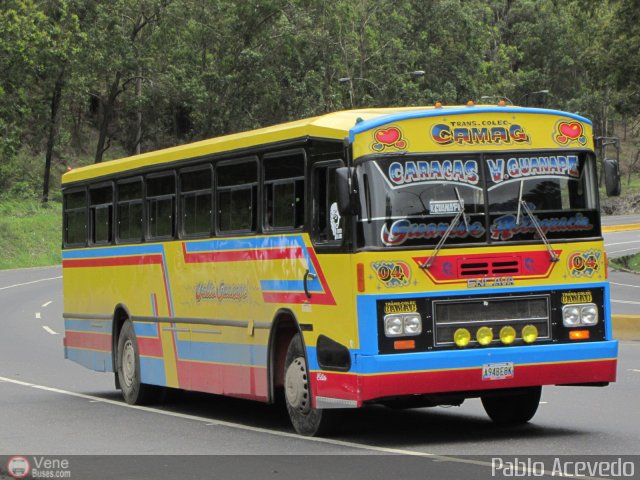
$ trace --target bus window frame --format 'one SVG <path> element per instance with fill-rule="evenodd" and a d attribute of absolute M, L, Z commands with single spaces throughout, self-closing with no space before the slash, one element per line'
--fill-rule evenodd
<path fill-rule="evenodd" d="M 87 186 L 76 188 L 72 188 L 64 191 L 63 198 L 63 248 L 82 248 L 87 246 L 88 242 L 89 216 L 88 209 L 89 198 Z M 68 242 L 68 212 L 81 211 L 79 210 L 84 209 L 85 218 L 84 225 L 85 234 L 83 242 L 73 243 Z M 83 192 L 85 196 L 84 201 L 84 207 L 67 208 L 68 197 L 79 192 Z"/>
<path fill-rule="evenodd" d="M 175 169 L 167 169 L 145 175 L 144 180 L 144 205 L 143 212 L 144 242 L 161 242 L 174 240 L 176 238 L 177 226 L 176 220 L 177 204 L 176 200 L 177 194 L 177 177 Z M 172 199 L 172 214 L 171 229 L 172 231 L 170 235 L 166 235 L 152 236 L 151 231 L 149 200 L 154 200 L 158 201 Z M 149 196 L 148 181 L 165 177 L 173 177 L 173 193 L 168 194 Z"/>
<path fill-rule="evenodd" d="M 136 175 L 136 176 L 115 180 L 115 195 L 114 202 L 115 230 L 114 241 L 116 245 L 129 244 L 139 244 L 145 242 L 145 213 L 146 183 L 142 175 Z M 122 184 L 140 182 L 142 186 L 141 196 L 139 200 L 141 204 L 142 210 L 142 215 L 141 236 L 137 240 L 132 238 L 126 239 L 120 239 L 120 221 L 119 208 L 121 201 L 120 202 L 118 187 Z M 129 205 L 138 201 L 138 200 L 125 200 Z"/>
<path fill-rule="evenodd" d="M 259 220 L 262 214 L 262 209 L 260 200 L 261 196 L 261 180 L 260 160 L 258 155 L 250 155 L 242 157 L 217 161 L 214 165 L 214 203 L 215 207 L 214 212 L 214 233 L 215 237 L 246 236 L 256 235 L 260 229 L 260 224 Z M 254 163 L 255 167 L 255 182 L 242 185 L 242 189 L 247 189 L 247 185 L 252 191 L 254 184 L 256 188 L 256 197 L 254 202 L 253 191 L 251 196 L 252 208 L 252 224 L 255 219 L 255 228 L 253 225 L 250 229 L 230 230 L 221 230 L 219 223 L 220 218 L 218 211 L 220 207 L 219 198 L 220 188 L 224 192 L 233 190 L 239 185 L 219 187 L 218 183 L 220 178 L 217 168 L 229 166 L 236 166 L 246 164 Z M 253 210 L 253 202 L 255 205 L 255 213 Z M 253 214 L 257 215 L 254 220 Z"/>
<path fill-rule="evenodd" d="M 215 233 L 216 208 L 215 195 L 215 183 L 216 181 L 214 168 L 211 162 L 207 162 L 182 168 L 177 171 L 177 200 L 176 204 L 177 214 L 177 239 L 183 239 L 211 238 Z M 186 234 L 184 227 L 184 216 L 183 199 L 188 196 L 195 196 L 207 191 L 204 189 L 191 191 L 184 193 L 182 189 L 182 175 L 200 171 L 209 171 L 211 180 L 211 186 L 209 190 L 211 205 L 209 230 L 205 233 Z"/>
<path fill-rule="evenodd" d="M 95 183 L 88 186 L 88 213 L 89 217 L 88 232 L 88 246 L 99 246 L 112 245 L 114 241 L 115 237 L 115 183 L 111 181 Z M 94 241 L 95 225 L 93 210 L 96 208 L 111 207 L 109 231 L 109 240 L 105 241 Z M 111 188 L 111 203 L 105 203 L 93 204 L 91 200 L 91 191 L 109 187 Z"/>
<path fill-rule="evenodd" d="M 320 208 L 316 209 L 316 189 L 315 179 L 316 171 L 321 168 L 325 168 L 329 169 L 333 166 L 337 168 L 346 166 L 347 162 L 342 158 L 336 158 L 334 159 L 317 161 L 312 165 L 309 173 L 310 179 L 310 187 L 308 190 L 308 194 L 311 201 L 309 202 L 310 216 L 309 232 L 312 243 L 317 250 L 321 251 L 325 249 L 332 250 L 339 250 L 344 248 L 346 244 L 346 240 L 349 230 L 349 225 L 351 221 L 348 216 L 343 216 L 344 221 L 342 238 L 339 241 L 334 239 L 333 241 L 319 239 L 319 218 L 317 214 Z"/>
<path fill-rule="evenodd" d="M 307 170 L 309 162 L 307 150 L 303 148 L 297 148 L 269 153 L 262 156 L 261 169 L 261 177 L 262 193 L 259 198 L 262 198 L 262 204 L 265 208 L 267 204 L 268 189 L 278 185 L 288 184 L 292 183 L 294 186 L 294 195 L 295 193 L 295 184 L 301 180 L 303 183 L 303 215 L 302 223 L 299 227 L 293 226 L 278 227 L 270 225 L 267 220 L 267 209 L 263 208 L 260 224 L 264 233 L 272 233 L 297 232 L 304 231 L 309 222 L 307 215 L 307 195 L 308 189 L 307 174 Z M 303 159 L 302 171 L 302 175 L 283 178 L 266 181 L 266 164 L 268 161 L 275 160 L 297 155 L 301 155 Z"/>

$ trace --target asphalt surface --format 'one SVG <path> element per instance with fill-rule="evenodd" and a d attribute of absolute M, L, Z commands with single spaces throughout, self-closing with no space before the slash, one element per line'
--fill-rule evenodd
<path fill-rule="evenodd" d="M 567 387 L 545 387 L 537 415 L 530 424 L 515 428 L 498 427 L 489 421 L 478 399 L 466 401 L 461 407 L 403 410 L 376 407 L 347 412 L 336 435 L 323 439 L 307 439 L 293 434 L 284 408 L 196 393 L 177 395 L 166 404 L 151 408 L 130 407 L 123 403 L 113 384 L 113 375 L 93 372 L 63 359 L 62 339 L 63 335 L 61 277 L 60 267 L 0 272 L 0 322 L 4 326 L 0 341 L 0 479 L 7 456 L 45 454 L 72 457 L 72 478 L 387 478 L 492 478 L 491 457 L 501 456 L 507 460 L 528 455 L 640 455 L 640 410 L 636 399 L 640 396 L 640 342 L 621 342 L 617 382 L 605 388 Z M 613 312 L 638 314 L 640 277 L 622 272 L 611 272 Z M 132 457 L 105 457 L 101 455 L 174 455 L 170 457 L 148 457 L 139 461 Z M 619 242 L 607 235 L 608 249 Z M 640 462 L 636 459 L 636 471 L 640 476 Z M 208 457 L 189 457 L 184 455 L 204 455 Z"/>

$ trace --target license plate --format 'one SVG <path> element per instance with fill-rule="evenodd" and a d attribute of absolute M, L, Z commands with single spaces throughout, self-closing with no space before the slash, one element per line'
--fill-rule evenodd
<path fill-rule="evenodd" d="M 482 370 L 482 381 L 502 380 L 509 379 L 514 377 L 514 367 L 513 362 L 504 362 L 502 363 L 484 364 Z"/>

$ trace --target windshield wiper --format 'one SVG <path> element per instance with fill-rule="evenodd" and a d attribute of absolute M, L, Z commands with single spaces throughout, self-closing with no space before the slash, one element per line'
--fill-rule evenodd
<path fill-rule="evenodd" d="M 521 213 L 524 208 L 525 213 L 529 216 L 540 238 L 541 238 L 549 253 L 551 262 L 555 262 L 559 261 L 559 257 L 552 248 L 550 243 L 539 223 L 526 201 L 522 199 L 523 191 L 523 180 L 521 180 L 520 185 L 518 203 L 518 207 L 516 219 L 516 226 L 520 225 L 521 221 Z"/>
<path fill-rule="evenodd" d="M 469 225 L 465 213 L 463 202 L 457 187 L 454 189 L 457 199 L 459 210 L 449 225 L 447 229 L 436 246 L 432 254 L 426 262 L 418 267 L 422 269 L 429 269 L 435 260 L 440 250 L 453 230 L 457 225 L 461 217 L 464 221 L 466 232 L 469 233 Z"/>

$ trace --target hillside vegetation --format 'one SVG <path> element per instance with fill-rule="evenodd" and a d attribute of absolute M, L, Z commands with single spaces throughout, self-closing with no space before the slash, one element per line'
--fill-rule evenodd
<path fill-rule="evenodd" d="M 4 213 L 0 241 L 5 257 L 21 254 L 23 258 L 43 258 L 14 248 L 19 224 L 41 215 L 50 221 L 59 211 L 59 177 L 68 168 L 347 108 L 444 104 L 495 103 L 500 100 L 519 105 L 567 110 L 593 119 L 596 136 L 618 135 L 624 140 L 621 161 L 627 198 L 602 203 L 608 213 L 640 211 L 640 198 L 630 194 L 640 167 L 640 15 L 636 0 L 463 0 L 242 0 L 109 0 L 3 0 L 0 4 L 0 200 Z M 52 230 L 35 221 L 33 237 Z M 51 209 L 39 211 L 38 201 L 51 202 Z"/>

